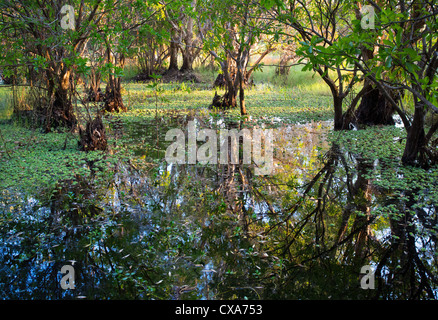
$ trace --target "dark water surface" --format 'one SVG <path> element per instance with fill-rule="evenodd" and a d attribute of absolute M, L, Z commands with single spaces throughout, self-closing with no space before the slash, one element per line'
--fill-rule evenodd
<path fill-rule="evenodd" d="M 129 142 L 133 157 L 144 161 L 145 166 L 138 166 L 139 162 L 119 161 L 100 185 L 78 176 L 76 182 L 68 181 L 49 197 L 38 194 L 25 194 L 9 189 L 0 192 L 0 299 L 61 299 L 65 298 L 114 299 L 358 299 L 378 298 L 389 299 L 437 298 L 436 202 L 427 206 L 427 189 L 418 194 L 374 186 L 371 174 L 379 161 L 350 153 L 343 146 L 325 138 L 332 126 L 329 121 L 274 127 L 274 171 L 272 175 L 256 176 L 252 165 L 179 165 L 165 163 L 164 152 L 170 142 L 164 141 L 164 135 L 170 128 L 183 128 L 188 123 L 185 115 L 124 125 L 109 121 L 108 135 L 114 138 L 113 145 Z M 374 271 L 374 289 L 361 289 L 361 268 L 369 264 Z M 74 268 L 75 288 L 63 290 L 61 269 L 66 264 Z M 239 126 L 243 124 L 216 119 L 199 119 L 199 126 Z M 98 172 L 103 169 L 88 161 L 87 166 Z"/>

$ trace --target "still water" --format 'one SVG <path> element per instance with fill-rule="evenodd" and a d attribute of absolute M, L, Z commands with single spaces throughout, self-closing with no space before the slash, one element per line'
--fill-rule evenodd
<path fill-rule="evenodd" d="M 107 132 L 114 140 L 109 151 L 121 141 L 129 141 L 133 156 L 145 163 L 121 161 L 114 166 L 106 179 L 93 181 L 77 177 L 75 183 L 66 181 L 60 190 L 48 196 L 25 194 L 9 189 L 0 192 L 0 298 L 5 299 L 362 299 L 377 298 L 388 299 L 437 298 L 437 263 L 436 232 L 436 203 L 427 207 L 415 206 L 415 195 L 404 193 L 405 198 L 393 198 L 394 190 L 376 187 L 370 174 L 378 163 L 378 159 L 368 159 L 362 155 L 349 153 L 342 145 L 326 138 L 332 127 L 331 122 L 316 122 L 274 127 L 274 173 L 266 176 L 255 176 L 253 165 L 208 165 L 168 164 L 163 157 L 169 142 L 165 142 L 164 135 L 170 128 L 184 128 L 190 119 L 179 115 L 171 118 L 123 124 L 109 118 Z M 196 120 L 202 127 L 240 127 L 244 124 L 222 118 Z M 374 271 L 375 286 L 371 291 L 361 288 L 361 267 L 369 264 Z M 61 283 L 65 275 L 60 272 L 64 265 L 73 266 L 75 289 L 62 289 Z M 87 166 L 96 172 L 107 170 L 88 161 Z"/>

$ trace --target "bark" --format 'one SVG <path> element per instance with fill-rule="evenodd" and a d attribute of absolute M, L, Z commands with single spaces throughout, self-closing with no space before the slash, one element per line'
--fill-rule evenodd
<path fill-rule="evenodd" d="M 226 85 L 225 79 L 222 73 L 219 73 L 215 80 L 213 84 L 214 89 L 215 88 L 219 87 L 220 88 L 224 88 Z"/>
<path fill-rule="evenodd" d="M 276 70 L 276 74 L 279 75 L 288 75 L 290 70 L 290 66 L 287 65 L 289 61 L 296 58 L 296 55 L 294 51 L 289 50 L 282 52 L 280 59 L 279 64 Z"/>
<path fill-rule="evenodd" d="M 187 49 L 183 51 L 183 62 L 182 66 L 180 70 L 182 72 L 192 72 L 193 70 L 193 64 L 194 58 L 191 54 L 189 49 L 188 51 Z"/>
<path fill-rule="evenodd" d="M 237 107 L 237 94 L 239 91 L 239 99 L 241 102 L 240 107 L 242 116 L 243 115 L 247 114 L 244 99 L 244 92 L 245 88 L 253 84 L 248 81 L 246 77 L 243 74 L 243 80 L 237 79 L 230 77 L 231 82 L 226 80 L 225 74 L 219 74 L 214 83 L 214 87 L 225 87 L 226 91 L 224 95 L 220 96 L 216 93 L 213 99 L 212 106 L 217 107 L 215 108 L 225 109 Z"/>
<path fill-rule="evenodd" d="M 356 124 L 361 125 L 394 125 L 395 123 L 392 116 L 395 110 L 382 92 L 378 88 L 373 86 L 371 80 L 365 78 L 364 86 L 366 89 L 362 96 L 361 102 L 357 110 L 355 111 L 354 116 Z M 374 57 L 374 45 L 371 49 L 363 45 L 361 48 L 362 59 L 366 62 Z M 355 9 L 356 19 L 362 19 L 362 16 L 360 12 L 361 4 L 357 2 L 357 6 Z"/>
<path fill-rule="evenodd" d="M 85 129 L 79 127 L 80 141 L 77 143 L 82 151 L 91 151 L 100 150 L 104 151 L 107 147 L 107 140 L 103 123 L 100 113 L 94 120 L 87 122 Z"/>
<path fill-rule="evenodd" d="M 418 165 L 423 166 L 427 164 L 427 161 L 425 151 L 426 146 L 425 144 L 426 140 L 425 137 L 424 124 L 425 112 L 423 104 L 417 100 L 415 107 L 414 117 L 411 125 L 408 131 L 406 143 L 404 151 L 402 158 L 402 163 L 405 165 Z"/>
<path fill-rule="evenodd" d="M 90 81 L 88 91 L 88 95 L 86 100 L 92 102 L 98 102 L 102 101 L 104 97 L 102 91 L 101 93 L 100 84 L 100 79 L 101 75 L 94 70 L 92 70 L 90 76 Z"/>
<path fill-rule="evenodd" d="M 240 69 L 238 74 L 239 76 L 239 95 L 240 107 L 241 115 L 247 115 L 246 107 L 245 103 L 244 92 L 244 81 L 241 70 Z"/>
<path fill-rule="evenodd" d="M 356 212 L 359 211 L 363 213 L 360 215 L 356 215 L 353 225 L 353 230 L 359 229 L 354 247 L 354 260 L 359 262 L 366 258 L 369 254 L 369 247 L 367 244 L 372 233 L 370 225 L 371 219 L 371 210 L 370 206 L 371 202 L 371 183 L 369 179 L 365 178 L 368 173 L 375 167 L 365 159 L 361 157 L 356 157 L 357 163 L 357 178 L 353 188 L 353 197 L 356 208 Z"/>
<path fill-rule="evenodd" d="M 334 130 L 342 130 L 347 128 L 345 127 L 349 124 L 345 125 L 344 123 L 343 110 L 342 112 L 343 99 L 342 97 L 335 93 L 334 95 L 333 93 L 334 113 Z"/>
<path fill-rule="evenodd" d="M 278 68 L 276 70 L 276 74 L 279 75 L 288 75 L 289 73 L 290 68 L 287 65 L 288 61 L 294 57 L 290 56 L 287 56 L 285 55 L 281 57 Z"/>
<path fill-rule="evenodd" d="M 169 52 L 170 58 L 168 71 L 173 71 L 178 70 L 178 46 L 173 37 L 170 43 Z"/>
<path fill-rule="evenodd" d="M 71 71 L 64 66 L 61 66 L 60 71 L 60 75 L 57 75 L 56 70 L 52 72 L 53 69 L 48 69 L 47 73 L 48 83 L 48 92 L 50 99 L 50 104 L 46 111 L 45 109 L 46 114 L 45 129 L 46 132 L 50 132 L 52 127 L 56 128 L 61 126 L 71 128 L 77 125 L 77 120 L 73 109 L 73 105 L 71 101 L 71 96 L 70 79 Z"/>
<path fill-rule="evenodd" d="M 394 110 L 391 104 L 381 92 L 378 88 L 372 88 L 363 95 L 360 105 L 355 113 L 356 117 L 357 124 L 368 125 L 394 125 L 395 123 L 392 117 Z"/>
<path fill-rule="evenodd" d="M 120 89 L 120 84 L 113 84 L 106 87 L 105 98 L 104 110 L 108 112 L 114 112 L 127 111 L 127 109 L 123 102 L 123 101 Z"/>
<path fill-rule="evenodd" d="M 227 86 L 227 82 L 223 73 L 220 73 L 216 78 L 213 84 L 213 87 L 226 88 Z M 243 74 L 244 74 L 243 79 L 243 86 L 246 87 L 254 85 L 253 81 L 249 79 L 248 73 L 244 71 Z M 233 83 L 236 81 L 237 74 L 235 70 L 231 70 L 230 77 Z"/>
<path fill-rule="evenodd" d="M 237 68 L 236 67 L 235 62 L 229 55 L 227 59 L 228 60 L 221 62 L 223 84 L 226 89 L 225 94 L 222 96 L 214 95 L 213 102 L 211 106 L 221 109 L 227 109 L 237 107 L 237 89 L 234 84 L 235 82 L 236 72 Z"/>
<path fill-rule="evenodd" d="M 188 17 L 186 30 L 185 31 L 184 40 L 185 46 L 183 50 L 182 49 L 183 62 L 182 66 L 180 70 L 182 72 L 189 72 L 193 71 L 193 62 L 195 58 L 195 52 L 193 46 L 193 19 L 190 17 Z"/>
<path fill-rule="evenodd" d="M 124 105 L 121 93 L 121 77 L 116 78 L 114 75 L 110 74 L 108 83 L 106 87 L 105 97 L 104 110 L 108 112 L 114 112 L 127 111 L 127 109 Z M 113 62 L 114 66 L 118 64 L 123 68 L 125 60 L 123 54 L 118 61 L 112 54 L 109 46 L 107 42 L 107 56 L 108 62 Z"/>

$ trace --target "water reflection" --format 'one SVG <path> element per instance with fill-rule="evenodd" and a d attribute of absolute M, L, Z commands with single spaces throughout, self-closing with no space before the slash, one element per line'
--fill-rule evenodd
<path fill-rule="evenodd" d="M 359 154 L 349 154 L 341 145 L 330 143 L 324 138 L 332 124 L 321 122 L 275 128 L 275 172 L 269 176 L 254 176 L 252 165 L 170 165 L 164 162 L 165 134 L 169 128 L 182 128 L 196 116 L 189 113 L 145 123 L 122 123 L 117 119 L 110 119 L 109 133 L 114 137 L 114 150 L 121 144 L 120 140 L 128 137 L 136 157 L 156 165 L 140 167 L 128 162 L 118 164 L 113 176 L 102 186 L 77 176 L 75 181 L 64 181 L 59 191 L 49 194 L 25 195 L 9 190 L 2 190 L 0 206 L 0 296 L 6 299 L 48 299 L 77 298 L 100 299 L 288 299 L 432 298 L 437 297 L 436 264 L 436 234 L 428 232 L 437 226 L 436 206 L 417 207 L 414 194 L 407 194 L 403 200 L 388 197 L 394 190 L 376 189 L 368 177 L 378 163 Z M 360 267 L 368 264 L 376 267 L 376 290 L 360 289 Z M 202 127 L 252 127 L 252 123 L 236 122 L 226 118 L 201 119 L 197 123 Z M 60 287 L 61 269 L 64 264 L 74 265 L 76 290 L 64 290 Z M 378 213 L 377 207 L 393 205 L 399 209 L 387 216 Z M 96 172 L 105 168 L 94 167 Z"/>

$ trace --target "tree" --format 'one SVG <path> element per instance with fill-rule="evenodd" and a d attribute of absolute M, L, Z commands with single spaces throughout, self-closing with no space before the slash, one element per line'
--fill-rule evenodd
<path fill-rule="evenodd" d="M 279 64 L 276 70 L 276 74 L 284 76 L 289 74 L 290 68 L 288 65 L 289 62 L 292 61 L 296 62 L 297 58 L 296 51 L 296 44 L 297 43 L 293 42 L 292 43 L 282 44 L 281 47 L 281 51 L 280 49 L 281 54 Z"/>
<path fill-rule="evenodd" d="M 166 22 L 162 19 L 156 19 L 149 24 L 149 28 L 144 28 L 138 32 L 138 36 L 136 38 L 136 42 L 135 47 L 137 51 L 136 56 L 136 60 L 139 71 L 139 74 L 136 79 L 143 80 L 151 79 L 152 74 L 164 73 L 165 64 L 166 60 L 169 56 L 169 48 L 167 45 L 166 36 L 162 34 L 159 30 L 166 30 L 167 28 Z"/>
<path fill-rule="evenodd" d="M 357 124 L 374 125 L 378 124 L 389 125 L 394 125 L 395 123 L 392 117 L 394 109 L 390 102 L 373 82 L 365 76 L 364 85 L 358 98 L 361 98 L 361 102 L 355 114 L 356 116 Z M 374 21 L 374 14 L 367 8 L 358 3 L 355 6 L 355 11 L 356 19 L 361 21 L 361 27 L 354 30 L 354 33 L 373 33 L 372 26 L 366 24 L 365 22 Z M 375 54 L 376 49 L 381 42 L 382 38 L 375 38 L 375 42 L 357 43 L 362 53 L 358 56 L 365 62 L 370 63 Z M 398 93 L 394 92 L 391 96 L 396 102 L 399 98 Z"/>
<path fill-rule="evenodd" d="M 360 80 L 357 74 L 357 68 L 351 67 L 344 57 L 333 54 L 333 49 L 336 44 L 351 31 L 349 23 L 351 12 L 347 1 L 340 0 L 332 1 L 313 0 L 309 1 L 296 0 L 298 1 L 265 1 L 264 5 L 273 20 L 296 31 L 288 36 L 300 45 L 296 53 L 301 57 L 301 62 L 305 64 L 304 70 L 312 70 L 318 73 L 329 87 L 333 97 L 334 117 L 334 126 L 335 130 L 348 128 L 351 119 L 343 111 L 343 101 L 352 91 L 354 85 Z M 356 54 L 360 53 L 355 49 Z"/>
<path fill-rule="evenodd" d="M 128 110 L 123 103 L 121 89 L 123 70 L 127 58 L 134 55 L 136 51 L 135 46 L 138 33 L 143 33 L 143 30 L 150 30 L 148 23 L 151 23 L 153 17 L 162 10 L 162 6 L 158 5 L 154 6 L 149 3 L 145 3 L 134 1 L 124 1 L 115 6 L 111 2 L 106 11 L 107 13 L 104 26 L 99 30 L 100 34 L 95 36 L 100 40 L 105 49 L 105 54 L 107 63 L 104 67 L 108 80 L 106 88 L 104 109 L 109 112 L 116 111 L 116 112 Z"/>
<path fill-rule="evenodd" d="M 216 60 L 219 63 L 225 84 L 226 90 L 225 94 L 221 97 L 216 95 L 213 101 L 213 106 L 220 108 L 232 108 L 237 107 L 237 93 L 239 92 L 240 111 L 243 116 L 247 114 L 245 102 L 244 90 L 251 74 L 269 52 L 273 51 L 272 46 L 267 42 L 265 49 L 252 67 L 249 67 L 251 52 L 260 42 L 265 34 L 269 34 L 273 23 L 263 17 L 263 10 L 256 6 L 249 0 L 242 2 L 236 2 L 232 0 L 226 0 L 228 1 L 208 2 L 204 4 L 204 21 L 207 20 L 213 24 L 212 28 L 215 32 L 206 35 L 201 32 L 201 37 L 203 40 L 204 47 Z M 214 16 L 217 18 L 210 21 L 210 16 Z"/>
<path fill-rule="evenodd" d="M 436 141 L 432 138 L 438 128 L 438 124 L 433 122 L 426 135 L 425 117 L 427 113 L 438 113 L 438 100 L 437 83 L 438 57 L 436 53 L 438 48 L 438 23 L 437 18 L 438 6 L 435 1 L 424 2 L 414 1 L 408 3 L 402 0 L 389 2 L 381 6 L 369 0 L 377 15 L 376 29 L 372 32 L 358 32 L 348 35 L 344 40 L 344 46 L 338 48 L 337 53 L 345 57 L 360 70 L 369 82 L 373 84 L 391 105 L 401 118 L 407 133 L 406 145 L 402 159 L 403 164 L 427 166 L 437 161 Z M 345 47 L 350 46 L 357 46 L 362 45 L 369 48 L 376 48 L 377 54 L 367 57 L 349 54 Z M 404 94 L 411 94 L 413 101 L 414 113 L 412 119 L 400 100 L 395 98 Z M 356 30 L 360 31 L 358 26 L 360 22 L 356 21 Z"/>
<path fill-rule="evenodd" d="M 170 26 L 171 32 L 169 42 L 169 67 L 164 76 L 170 80 L 189 81 L 200 82 L 193 72 L 193 65 L 194 61 L 199 55 L 202 50 L 202 45 L 198 35 L 199 31 L 195 29 L 200 26 L 195 23 L 197 18 L 200 14 L 197 0 L 183 0 L 168 3 L 164 10 L 166 17 L 166 21 Z M 180 69 L 178 66 L 178 53 L 180 50 L 182 57 L 182 65 Z M 207 24 L 201 27 L 206 31 Z"/>
<path fill-rule="evenodd" d="M 421 2 L 391 1 L 380 5 L 372 1 L 367 1 L 373 9 L 371 13 L 365 16 L 360 13 L 360 5 L 353 1 L 308 1 L 296 0 L 285 3 L 280 1 L 266 1 L 265 6 L 269 11 L 274 20 L 294 28 L 299 35 L 300 47 L 298 52 L 306 64 L 304 70 L 315 70 L 329 86 L 333 96 L 335 129 L 347 129 L 351 122 L 370 124 L 392 124 L 391 114 L 395 111 L 400 116 L 408 135 L 402 160 L 404 164 L 415 164 L 426 165 L 436 162 L 436 150 L 426 146 L 431 143 L 438 124 L 433 124 L 426 135 L 425 130 L 425 115 L 429 112 L 437 113 L 436 81 L 438 62 L 437 51 L 437 5 L 435 1 Z M 342 106 L 344 98 L 352 91 L 354 85 L 363 80 L 364 84 L 361 90 L 354 97 L 347 111 L 343 113 Z M 402 103 L 402 97 L 407 92 L 411 93 L 414 103 L 414 116 L 410 118 Z M 376 25 L 370 29 L 364 29 L 361 22 L 375 13 Z M 355 15 L 351 14 L 351 8 L 355 8 Z M 359 101 L 362 101 L 357 110 L 355 108 Z"/>
<path fill-rule="evenodd" d="M 93 39 L 87 43 L 87 50 L 88 62 L 90 69 L 89 74 L 85 75 L 86 79 L 84 79 L 85 89 L 87 92 L 86 101 L 98 102 L 102 101 L 104 97 L 100 87 L 102 78 L 102 69 L 105 62 L 104 48 L 97 42 Z"/>
<path fill-rule="evenodd" d="M 83 28 L 76 32 L 71 30 L 63 30 L 60 23 L 51 23 L 55 21 L 59 21 L 61 8 L 65 3 L 61 0 L 51 4 L 46 1 L 37 2 L 24 0 L 14 2 L 6 0 L 1 2 L 1 13 L 2 19 L 1 23 L 2 35 L 5 40 L 5 45 L 13 48 L 6 57 L 2 58 L 2 64 L 12 66 L 22 65 L 23 66 L 31 65 L 45 77 L 41 79 L 47 91 L 47 103 L 46 110 L 40 110 L 44 113 L 46 131 L 50 131 L 50 127 L 59 125 L 71 127 L 75 125 L 77 121 L 73 111 L 71 100 L 70 79 L 73 71 L 72 66 L 72 61 L 82 49 L 86 41 L 83 36 L 87 31 Z M 96 13 L 91 11 L 86 20 L 94 20 Z M 85 15 L 78 18 L 85 18 Z M 10 37 L 13 33 L 15 37 Z M 26 46 L 22 46 L 25 42 Z"/>
<path fill-rule="evenodd" d="M 86 60 L 82 56 L 90 36 L 100 25 L 102 19 L 106 13 L 103 0 L 89 1 L 77 1 L 68 6 L 67 1 L 59 0 L 54 2 L 45 0 L 36 2 L 27 0 L 13 1 L 6 0 L 1 3 L 1 21 L 2 35 L 6 38 L 5 45 L 13 48 L 7 56 L 2 59 L 1 63 L 10 66 L 18 65 L 31 66 L 37 71 L 40 86 L 46 90 L 46 104 L 42 110 L 38 110 L 45 120 L 45 130 L 50 131 L 51 127 L 64 126 L 72 128 L 76 126 L 77 122 L 72 103 L 74 73 L 85 73 L 89 70 L 86 65 Z M 7 38 L 12 32 L 17 37 Z"/>
<path fill-rule="evenodd" d="M 385 90 L 405 90 L 412 95 L 414 102 L 414 114 L 410 124 L 406 123 L 407 137 L 404 153 L 402 158 L 403 164 L 425 166 L 434 163 L 438 160 L 438 154 L 436 147 L 428 148 L 428 144 L 432 141 L 433 136 L 438 128 L 438 123 L 433 123 L 426 135 L 425 130 L 425 117 L 427 113 L 438 113 L 438 93 L 436 89 L 438 85 L 438 57 L 437 53 L 438 47 L 438 4 L 434 1 L 413 1 L 409 3 L 397 0 L 395 8 L 374 6 L 380 14 L 381 28 L 377 32 L 388 35 L 379 49 L 379 56 L 375 58 L 385 65 L 388 81 L 384 76 L 378 66 L 371 70 L 377 80 L 381 82 Z"/>
<path fill-rule="evenodd" d="M 196 10 L 196 0 L 193 0 L 190 5 L 186 7 L 187 11 L 182 19 L 182 23 L 185 27 L 181 28 L 182 37 L 184 44 L 184 46 L 181 50 L 182 53 L 183 63 L 180 69 L 181 72 L 192 72 L 194 59 L 198 56 L 202 48 L 199 44 L 199 39 L 195 39 L 194 34 L 194 27 L 195 25 L 193 16 Z"/>
<path fill-rule="evenodd" d="M 75 73 L 89 74 L 90 70 L 84 51 L 89 40 L 93 38 L 93 45 L 105 49 L 106 63 L 102 66 L 108 78 L 106 110 L 124 110 L 120 92 L 122 71 L 126 57 L 132 53 L 131 49 L 137 31 L 145 26 L 161 8 L 150 10 L 148 6 L 154 1 L 147 3 L 128 0 L 115 2 L 100 0 L 79 0 L 68 2 L 63 0 L 51 1 L 46 0 L 38 1 L 23 0 L 15 1 L 5 0 L 0 3 L 0 11 L 1 49 L 11 47 L 5 56 L 0 57 L 0 64 L 7 66 L 6 72 L 12 74 L 13 67 L 30 66 L 37 71 L 39 86 L 46 91 L 46 104 L 39 112 L 45 120 L 45 129 L 49 132 L 51 127 L 64 126 L 72 128 L 77 124 L 72 102 L 75 84 Z"/>

